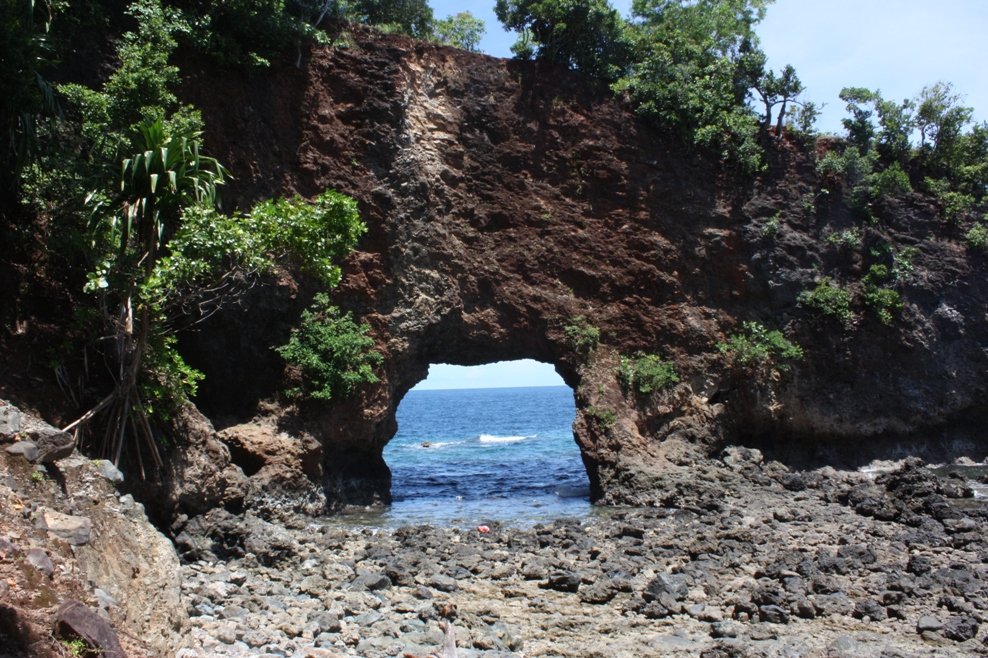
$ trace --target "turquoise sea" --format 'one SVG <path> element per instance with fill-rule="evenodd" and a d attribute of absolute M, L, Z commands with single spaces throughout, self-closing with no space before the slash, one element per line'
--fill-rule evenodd
<path fill-rule="evenodd" d="M 549 387 L 410 391 L 402 401 L 397 412 L 398 431 L 383 453 L 392 473 L 393 506 L 378 519 L 388 524 L 476 525 L 493 522 L 524 524 L 590 513 L 588 479 L 571 431 L 575 408 L 572 391 L 567 386 Z"/>

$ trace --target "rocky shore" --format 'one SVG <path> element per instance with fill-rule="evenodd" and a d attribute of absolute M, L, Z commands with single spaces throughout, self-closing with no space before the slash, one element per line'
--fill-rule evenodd
<path fill-rule="evenodd" d="M 603 510 L 583 520 L 563 520 L 527 528 L 355 527 L 340 522 L 300 523 L 295 529 L 217 511 L 188 523 L 177 542 L 185 557 L 181 581 L 192 627 L 178 656 L 424 656 L 438 651 L 443 639 L 439 619 L 451 619 L 461 656 L 628 656 L 967 656 L 988 654 L 988 541 L 988 509 L 961 477 L 936 475 L 918 462 L 906 462 L 879 474 L 833 471 L 793 472 L 777 462 L 764 463 L 758 451 L 728 448 L 721 460 L 696 466 L 692 483 L 680 482 L 683 504 L 675 508 Z"/>
<path fill-rule="evenodd" d="M 794 470 L 751 449 L 735 447 L 668 471 L 663 507 L 597 508 L 589 516 L 522 527 L 502 524 L 462 527 L 369 527 L 347 518 L 272 512 L 273 506 L 249 506 L 235 513 L 220 506 L 197 516 L 176 518 L 165 539 L 152 525 L 111 464 L 70 453 L 65 458 L 47 450 L 58 432 L 7 407 L 0 475 L 0 658 L 66 656 L 73 637 L 83 636 L 105 656 L 188 658 L 240 655 L 297 658 L 424 656 L 437 653 L 445 638 L 441 622 L 452 626 L 460 657 L 559 656 L 586 657 L 693 656 L 705 657 L 958 656 L 988 655 L 988 529 L 987 464 L 960 459 L 953 469 L 934 470 L 914 458 L 871 471 Z"/>

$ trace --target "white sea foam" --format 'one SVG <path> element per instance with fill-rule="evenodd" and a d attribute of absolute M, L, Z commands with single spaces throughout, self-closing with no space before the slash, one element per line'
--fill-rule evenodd
<path fill-rule="evenodd" d="M 480 434 L 478 442 L 488 444 L 511 443 L 515 443 L 534 438 L 535 435 L 521 435 L 501 436 L 486 434 Z"/>
<path fill-rule="evenodd" d="M 431 450 L 440 449 L 449 446 L 462 444 L 464 441 L 424 441 L 420 443 L 410 446 L 415 449 L 427 449 Z"/>

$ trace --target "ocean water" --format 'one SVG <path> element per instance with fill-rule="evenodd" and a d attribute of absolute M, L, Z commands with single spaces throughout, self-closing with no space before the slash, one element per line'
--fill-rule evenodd
<path fill-rule="evenodd" d="M 526 525 L 552 519 L 590 514 L 588 479 L 572 434 L 575 407 L 572 392 L 567 386 L 547 387 L 447 390 L 413 390 L 404 397 L 397 412 L 398 432 L 385 449 L 384 457 L 392 472 L 393 506 L 377 518 L 377 522 L 393 524 L 477 525 L 492 522 Z"/>

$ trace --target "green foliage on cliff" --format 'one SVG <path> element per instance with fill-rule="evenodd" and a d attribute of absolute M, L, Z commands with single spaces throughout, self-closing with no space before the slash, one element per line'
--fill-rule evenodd
<path fill-rule="evenodd" d="M 828 278 L 823 278 L 814 289 L 804 291 L 798 296 L 799 303 L 823 315 L 837 320 L 846 326 L 850 325 L 853 319 L 851 307 L 853 296 L 849 290 L 834 283 Z"/>
<path fill-rule="evenodd" d="M 30 0 L 4 0 L 0 5 L 0 98 L 0 132 L 5 143 L 0 152 L 0 205 L 16 192 L 18 172 L 35 154 L 37 146 L 37 123 L 42 117 L 55 115 L 58 110 L 52 87 L 43 76 L 43 69 L 50 54 L 47 41 L 52 9 L 49 4 Z"/>
<path fill-rule="evenodd" d="M 76 346 L 100 366 L 91 387 L 103 397 L 73 426 L 102 421 L 95 448 L 118 462 L 125 453 L 158 462 L 159 421 L 194 392 L 203 375 L 185 362 L 178 347 L 177 335 L 238 298 L 264 274 L 283 264 L 308 273 L 326 287 L 336 285 L 340 277 L 339 260 L 351 251 L 365 230 L 352 199 L 330 191 L 309 202 L 302 199 L 264 201 L 245 213 L 224 214 L 218 208 L 218 190 L 230 176 L 223 165 L 202 152 L 203 126 L 197 110 L 177 101 L 180 72 L 173 60 L 181 44 L 192 44 L 204 28 L 186 8 L 156 0 L 136 0 L 126 9 L 136 27 L 118 39 L 116 66 L 99 85 L 63 84 L 59 88 L 66 110 L 63 118 L 45 123 L 37 132 L 38 156 L 21 170 L 20 202 L 44 217 L 56 237 L 45 246 L 87 294 L 76 299 L 80 324 L 76 333 L 88 335 L 88 344 Z M 260 11 L 264 4 L 235 3 L 229 11 Z"/>
<path fill-rule="evenodd" d="M 786 338 L 782 332 L 768 329 L 762 324 L 746 320 L 742 325 L 742 332 L 733 334 L 729 337 L 727 342 L 717 343 L 718 350 L 730 358 L 734 364 L 746 368 L 788 370 L 792 362 L 803 358 L 803 351 L 801 347 Z"/>
<path fill-rule="evenodd" d="M 437 21 L 435 25 L 435 37 L 441 43 L 475 52 L 485 31 L 485 24 L 468 11 L 464 11 Z"/>
<path fill-rule="evenodd" d="M 574 316 L 564 328 L 564 336 L 571 347 L 578 352 L 582 354 L 587 354 L 598 346 L 600 339 L 600 330 L 588 322 L 584 316 Z"/>
<path fill-rule="evenodd" d="M 754 27 L 764 16 L 768 0 L 701 0 L 685 3 L 675 0 L 635 0 L 632 5 L 633 17 L 630 27 L 633 45 L 632 65 L 616 85 L 616 90 L 628 93 L 637 104 L 639 112 L 674 127 L 696 144 L 749 170 L 758 169 L 761 150 L 757 142 L 758 119 L 747 103 L 751 90 L 760 85 L 768 93 L 768 78 L 764 70 L 765 58 L 759 47 Z"/>
<path fill-rule="evenodd" d="M 972 226 L 970 230 L 964 235 L 968 246 L 972 249 L 984 252 L 988 252 L 988 227 L 982 222 L 978 222 Z"/>
<path fill-rule="evenodd" d="M 639 353 L 632 357 L 622 356 L 617 374 L 619 382 L 626 393 L 634 391 L 639 394 L 645 395 L 666 390 L 680 380 L 673 363 L 665 360 L 657 354 Z"/>
<path fill-rule="evenodd" d="M 630 44 L 626 37 L 626 27 L 618 12 L 605 0 L 497 0 L 495 13 L 506 29 L 517 30 L 521 35 L 512 50 L 519 57 L 525 59 L 533 58 L 568 67 L 607 82 L 615 81 L 623 72 L 628 61 Z"/>
<path fill-rule="evenodd" d="M 818 171 L 825 176 L 835 176 L 842 180 L 849 193 L 848 201 L 851 206 L 866 211 L 871 217 L 874 204 L 912 192 L 914 183 L 921 182 L 921 189 L 937 197 L 945 220 L 955 223 L 963 221 L 988 191 L 988 123 L 972 125 L 973 109 L 964 106 L 950 84 L 937 83 L 923 89 L 916 98 L 896 102 L 883 98 L 879 92 L 863 88 L 845 88 L 839 96 L 845 102 L 849 116 L 842 121 L 847 134 L 847 146 L 824 155 L 818 163 Z"/>
<path fill-rule="evenodd" d="M 293 331 L 289 342 L 275 349 L 296 372 L 299 384 L 285 391 L 290 398 L 329 401 L 354 395 L 361 385 L 379 381 L 373 370 L 383 361 L 383 357 L 373 349 L 374 341 L 367 333 L 370 329 L 369 325 L 356 323 L 349 312 L 344 314 L 331 304 L 327 295 L 319 293 L 313 303 L 302 315 L 300 326 Z"/>

